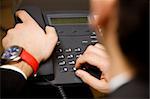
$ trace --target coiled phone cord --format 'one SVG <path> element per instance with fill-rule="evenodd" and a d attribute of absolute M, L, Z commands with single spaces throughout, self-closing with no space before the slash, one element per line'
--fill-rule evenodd
<path fill-rule="evenodd" d="M 67 99 L 66 95 L 64 91 L 63 86 L 57 86 L 58 89 L 63 99 Z"/>
<path fill-rule="evenodd" d="M 44 79 L 46 82 L 35 83 L 38 85 L 50 85 L 58 89 L 59 92 L 62 98 L 63 99 L 67 99 L 67 97 L 63 88 L 63 86 L 59 85 L 59 86 L 52 84 L 51 81 L 50 81 L 46 79 Z"/>

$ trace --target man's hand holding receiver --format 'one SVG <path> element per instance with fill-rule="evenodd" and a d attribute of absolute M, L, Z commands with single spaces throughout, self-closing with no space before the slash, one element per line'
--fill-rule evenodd
<path fill-rule="evenodd" d="M 35 58 L 38 62 L 39 64 L 42 61 L 47 59 L 51 54 L 55 46 L 58 39 L 55 29 L 52 27 L 46 26 L 45 28 L 45 32 L 37 23 L 26 11 L 22 10 L 16 12 L 16 16 L 21 19 L 22 23 L 20 23 L 16 24 L 14 28 L 8 30 L 7 35 L 4 37 L 2 42 L 4 49 L 6 49 L 11 46 L 15 45 L 19 46 L 23 48 Z M 24 62 L 22 61 L 19 63 L 15 65 L 22 70 L 26 75 L 26 76 L 30 76 L 31 75 L 33 71 L 31 67 L 27 64 Z M 28 66 L 23 66 L 26 65 Z"/>

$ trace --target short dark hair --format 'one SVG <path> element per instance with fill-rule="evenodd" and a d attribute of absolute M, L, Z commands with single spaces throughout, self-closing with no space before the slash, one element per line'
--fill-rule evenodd
<path fill-rule="evenodd" d="M 130 63 L 133 64 L 134 68 L 136 68 L 138 71 L 138 77 L 148 80 L 149 78 L 149 0 L 119 0 L 119 18 L 118 37 L 119 41 L 122 51 Z"/>

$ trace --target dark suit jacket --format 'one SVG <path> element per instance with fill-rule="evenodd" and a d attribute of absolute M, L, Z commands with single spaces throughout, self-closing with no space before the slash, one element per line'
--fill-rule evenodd
<path fill-rule="evenodd" d="M 135 79 L 134 79 L 122 86 L 108 96 L 110 97 L 108 98 L 113 99 L 149 99 L 149 86 L 148 82 L 146 83 L 144 83 L 146 82 L 141 80 L 137 78 Z"/>
<path fill-rule="evenodd" d="M 18 97 L 18 95 L 19 95 L 21 91 L 24 87 L 26 83 L 26 81 L 22 74 L 19 73 L 15 71 L 7 69 L 4 69 L 0 68 L 0 82 L 1 94 L 0 96 L 3 97 Z M 148 83 L 144 83 L 144 82 L 138 79 L 134 79 L 122 86 L 112 93 L 106 98 L 115 99 L 146 99 L 144 98 L 148 99 L 149 97 L 149 85 Z"/>
<path fill-rule="evenodd" d="M 27 80 L 19 73 L 15 71 L 7 69 L 4 69 L 0 68 L 0 86 L 1 92 L 0 99 L 3 98 L 15 98 L 13 99 L 19 98 L 17 99 L 24 98 L 29 98 L 27 99 L 35 98 L 33 99 L 42 98 L 46 98 L 59 99 L 63 97 L 61 96 L 58 90 L 58 88 L 48 85 L 37 85 L 35 84 L 33 79 L 32 78 Z M 93 97 L 91 93 L 89 87 L 84 84 L 79 85 L 67 86 L 63 87 L 63 88 L 67 96 L 68 97 L 75 98 L 79 98 L 84 97 L 82 98 L 86 99 L 90 97 Z"/>
<path fill-rule="evenodd" d="M 1 93 L 1 97 L 16 97 L 17 93 L 18 95 L 20 91 L 24 86 L 26 82 L 26 80 L 23 76 L 23 75 L 18 72 L 12 70 L 0 68 L 0 83 Z"/>

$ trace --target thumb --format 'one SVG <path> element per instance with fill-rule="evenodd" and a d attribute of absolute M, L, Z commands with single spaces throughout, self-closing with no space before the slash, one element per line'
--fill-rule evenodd
<path fill-rule="evenodd" d="M 47 54 L 44 56 L 47 56 L 44 60 L 48 59 L 46 58 L 49 57 L 54 49 L 58 39 L 58 37 L 54 27 L 46 26 L 45 29 L 46 33 L 45 37 L 46 35 L 45 39 L 46 49 L 45 53 Z M 46 53 L 46 51 L 47 51 L 47 52 Z"/>
<path fill-rule="evenodd" d="M 48 43 L 50 47 L 50 48 L 54 49 L 55 46 L 58 40 L 58 37 L 54 27 L 46 26 L 45 30 L 46 32 L 46 36 Z"/>
<path fill-rule="evenodd" d="M 107 86 L 109 86 L 107 81 L 104 79 L 100 80 L 94 77 L 87 72 L 83 70 L 78 70 L 75 72 L 77 76 L 81 78 L 83 81 L 84 82 L 88 84 L 88 85 L 101 92 L 108 93 L 109 91 L 109 87 Z"/>
<path fill-rule="evenodd" d="M 45 31 L 46 31 L 46 35 L 49 40 L 54 42 L 55 43 L 56 43 L 58 39 L 57 34 L 54 27 L 46 26 Z"/>

